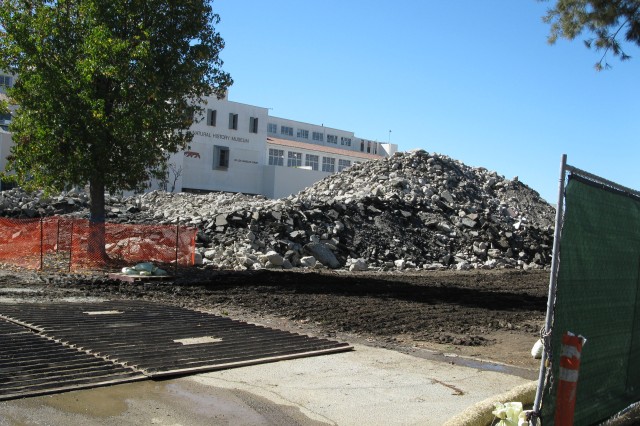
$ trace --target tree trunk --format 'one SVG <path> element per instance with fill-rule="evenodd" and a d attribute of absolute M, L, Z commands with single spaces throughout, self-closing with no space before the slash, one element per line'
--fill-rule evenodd
<path fill-rule="evenodd" d="M 88 253 L 89 260 L 105 262 L 108 260 L 105 249 L 105 185 L 102 177 L 93 177 L 90 181 L 90 209 L 89 230 Z"/>

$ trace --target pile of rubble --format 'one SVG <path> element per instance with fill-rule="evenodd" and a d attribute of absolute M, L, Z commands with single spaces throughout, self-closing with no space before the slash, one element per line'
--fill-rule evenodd
<path fill-rule="evenodd" d="M 308 267 L 348 268 L 352 270 L 397 269 L 543 268 L 550 264 L 555 210 L 534 191 L 514 178 L 509 180 L 483 168 L 472 168 L 446 156 L 419 151 L 398 153 L 390 158 L 355 165 L 347 170 L 330 176 L 301 192 L 283 199 L 270 200 L 260 196 L 218 193 L 197 194 L 155 192 L 129 197 L 107 197 L 108 220 L 120 223 L 180 223 L 198 228 L 198 260 L 206 267 L 241 269 Z M 39 194 L 28 195 L 17 189 L 0 194 L 3 215 L 17 217 L 67 214 L 87 217 L 89 197 L 80 190 L 46 198 Z"/>

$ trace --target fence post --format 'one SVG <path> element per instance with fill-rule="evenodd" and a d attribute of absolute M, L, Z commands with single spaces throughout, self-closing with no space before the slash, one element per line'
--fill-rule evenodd
<path fill-rule="evenodd" d="M 43 219 L 44 218 L 40 217 L 40 270 L 42 273 L 43 269 Z"/>
<path fill-rule="evenodd" d="M 175 247 L 176 255 L 174 271 L 174 276 L 177 276 L 178 265 L 179 255 L 179 232 L 180 222 L 178 219 L 176 227 L 176 249 Z"/>
<path fill-rule="evenodd" d="M 565 181 L 567 169 L 567 155 L 563 153 L 561 161 L 560 173 L 556 211 L 551 268 L 544 334 L 542 335 L 544 347 L 541 358 L 538 385 L 534 402 L 533 411 L 536 417 L 539 417 L 545 383 L 546 375 L 550 367 L 548 357 L 549 356 L 553 317 L 553 311 L 555 303 L 559 265 L 559 255 L 561 231 L 563 222 L 564 204 Z"/>
<path fill-rule="evenodd" d="M 69 259 L 68 272 L 71 272 L 72 259 L 73 251 L 73 244 L 74 226 L 74 221 L 72 218 L 71 221 L 70 234 Z"/>

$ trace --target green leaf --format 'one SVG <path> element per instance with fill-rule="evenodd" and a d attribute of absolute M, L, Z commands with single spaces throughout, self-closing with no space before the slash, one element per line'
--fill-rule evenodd
<path fill-rule="evenodd" d="M 90 185 L 111 191 L 134 190 L 144 186 L 164 165 L 166 154 L 177 152 L 191 141 L 192 134 L 187 131 L 192 122 L 191 117 L 201 109 L 196 106 L 204 96 L 223 93 L 232 83 L 231 77 L 221 69 L 222 62 L 218 56 L 225 44 L 213 26 L 220 20 L 207 0 L 178 0 L 170 2 L 154 0 L 82 0 L 34 1 L 4 0 L 0 11 L 0 52 L 0 67 L 17 73 L 19 77 L 11 95 L 20 107 L 13 118 L 12 127 L 14 144 L 9 165 L 23 186 L 58 189 L 71 185 Z M 92 214 L 99 215 L 101 201 L 97 191 L 92 191 Z"/>

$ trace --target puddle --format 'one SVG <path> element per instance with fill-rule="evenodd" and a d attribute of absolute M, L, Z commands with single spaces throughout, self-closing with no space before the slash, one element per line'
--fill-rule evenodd
<path fill-rule="evenodd" d="M 96 388 L 85 390 L 62 393 L 46 396 L 29 398 L 22 400 L 27 407 L 36 408 L 40 408 L 44 406 L 52 408 L 56 411 L 71 414 L 80 414 L 103 418 L 119 416 L 129 409 L 125 399 L 132 394 L 145 395 L 149 390 L 149 381 L 135 383 Z"/>
<path fill-rule="evenodd" d="M 0 402 L 0 424 L 20 425 L 43 424 L 124 425 L 136 425 L 141 424 L 205 426 L 216 424 L 251 425 L 300 424 L 312 426 L 327 425 L 311 419 L 303 414 L 298 407 L 279 405 L 252 394 L 238 390 L 229 390 L 206 386 L 187 379 L 174 379 L 176 380 L 156 381 L 150 380 L 51 395 Z"/>
<path fill-rule="evenodd" d="M 503 373 L 509 373 L 510 367 L 505 365 L 498 364 L 487 362 L 477 361 L 477 360 L 460 357 L 456 359 L 456 365 L 461 365 L 466 367 L 475 368 L 480 370 L 493 371 Z"/>

